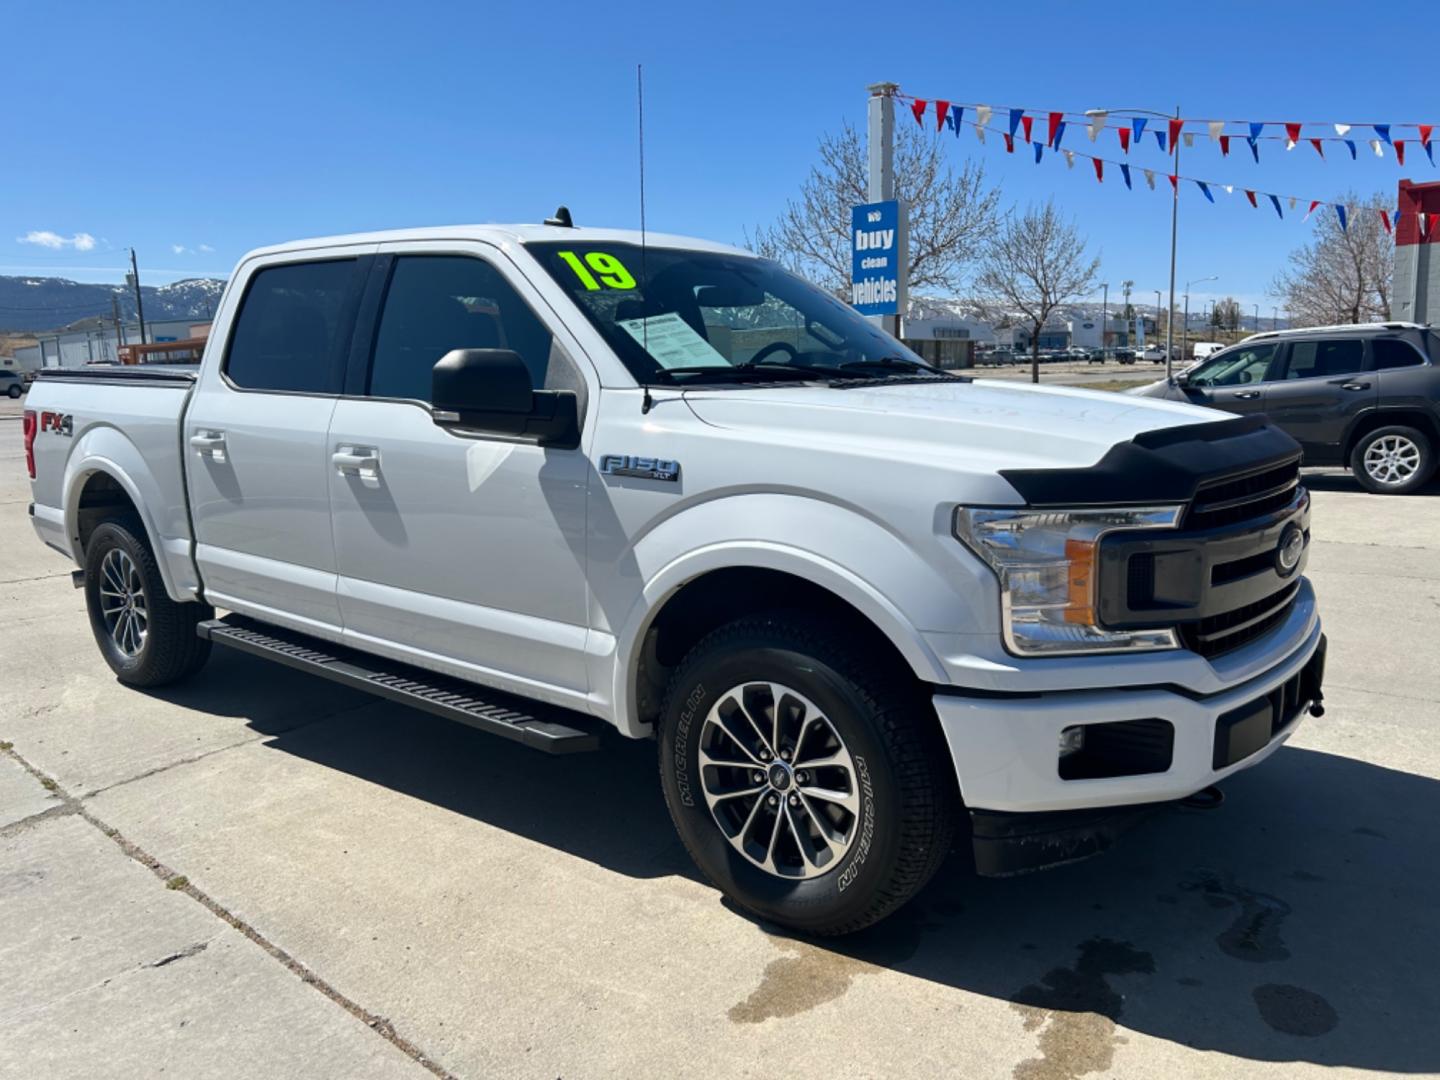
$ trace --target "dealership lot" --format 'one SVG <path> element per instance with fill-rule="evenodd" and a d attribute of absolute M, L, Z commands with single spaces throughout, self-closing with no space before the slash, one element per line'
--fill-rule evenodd
<path fill-rule="evenodd" d="M 1102 858 L 1043 874 L 999 881 L 973 879 L 958 855 L 912 906 L 857 938 L 815 943 L 777 934 L 730 910 L 695 874 L 665 815 L 651 745 L 608 739 L 600 754 L 555 759 L 221 650 L 193 683 L 150 695 L 119 687 L 97 654 L 66 561 L 38 545 L 28 524 L 17 403 L 0 403 L 0 791 L 1 1075 L 370 1076 L 932 1076 L 1003 1077 L 1308 1075 L 1440 1072 L 1437 888 L 1440 884 L 1440 694 L 1433 671 L 1440 634 L 1440 490 L 1407 499 L 1366 496 L 1343 474 L 1316 475 L 1312 568 L 1331 640 L 1326 717 L 1308 722 L 1270 762 L 1229 782 L 1219 811 L 1167 810 Z"/>

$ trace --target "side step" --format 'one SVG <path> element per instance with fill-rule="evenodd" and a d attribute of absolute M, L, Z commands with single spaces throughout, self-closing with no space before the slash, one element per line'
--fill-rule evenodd
<path fill-rule="evenodd" d="M 198 636 L 219 644 L 286 665 L 403 704 L 554 754 L 598 750 L 599 735 L 572 727 L 570 722 L 585 719 L 578 713 L 532 701 L 375 656 L 285 629 L 235 615 L 198 623 Z"/>

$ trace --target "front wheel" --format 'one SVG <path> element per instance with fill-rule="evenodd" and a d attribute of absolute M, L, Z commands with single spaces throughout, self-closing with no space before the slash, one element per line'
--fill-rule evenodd
<path fill-rule="evenodd" d="M 13 399 L 18 399 L 22 393 L 22 387 L 18 384 L 13 384 L 8 391 L 8 396 Z"/>
<path fill-rule="evenodd" d="M 1351 452 L 1350 467 L 1357 480 L 1369 491 L 1384 494 L 1408 494 L 1420 488 L 1429 480 L 1435 469 L 1436 462 L 1431 442 L 1421 431 L 1405 426 L 1390 426 L 1378 429 L 1363 436 Z"/>
<path fill-rule="evenodd" d="M 176 603 L 167 595 L 155 558 L 136 527 L 129 522 L 108 521 L 96 527 L 85 548 L 85 594 L 92 631 L 105 660 L 121 682 L 138 687 L 158 687 L 187 677 L 201 668 L 209 656 L 211 642 L 197 635 L 197 623 L 214 616 L 213 607 L 197 602 Z"/>
<path fill-rule="evenodd" d="M 849 933 L 874 923 L 905 903 L 928 881 L 948 853 L 957 811 L 951 761 L 929 703 L 907 672 L 890 671 L 847 635 L 803 617 L 777 614 L 739 620 L 708 635 L 687 656 L 671 679 L 660 726 L 661 776 L 668 807 L 681 838 L 700 869 L 736 904 L 764 918 L 799 931 L 823 935 Z"/>

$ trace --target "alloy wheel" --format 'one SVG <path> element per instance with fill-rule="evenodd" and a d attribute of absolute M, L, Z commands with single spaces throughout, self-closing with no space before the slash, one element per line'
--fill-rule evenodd
<path fill-rule="evenodd" d="M 143 651 L 148 631 L 148 607 L 143 583 L 137 566 L 128 553 L 119 548 L 112 548 L 105 556 L 101 564 L 99 586 L 100 606 L 106 629 L 116 648 L 125 656 L 133 659 Z"/>
<path fill-rule="evenodd" d="M 1389 434 L 1375 440 L 1366 447 L 1362 463 L 1368 475 L 1377 483 L 1389 486 L 1397 486 L 1410 480 L 1420 467 L 1421 455 L 1419 447 L 1411 440 L 1401 435 Z"/>

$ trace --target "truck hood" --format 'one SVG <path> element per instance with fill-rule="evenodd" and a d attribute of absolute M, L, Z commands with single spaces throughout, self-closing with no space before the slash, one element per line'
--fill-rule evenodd
<path fill-rule="evenodd" d="M 771 442 L 814 445 L 824 444 L 903 456 L 926 454 L 931 460 L 953 458 L 969 469 L 1079 467 L 1094 464 L 1113 446 L 1145 431 L 1224 420 L 1227 414 L 1186 404 L 1100 391 L 988 380 L 969 382 L 898 383 L 845 388 L 824 386 L 771 386 L 754 388 L 687 390 L 683 397 L 698 418 L 709 425 L 732 430 L 761 432 Z"/>

